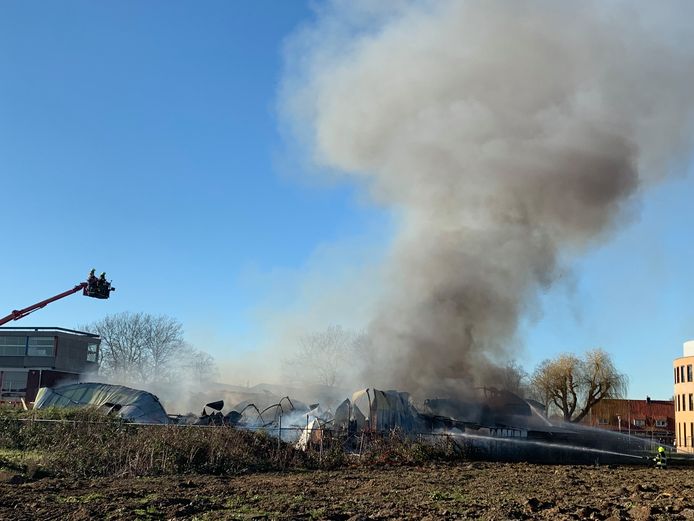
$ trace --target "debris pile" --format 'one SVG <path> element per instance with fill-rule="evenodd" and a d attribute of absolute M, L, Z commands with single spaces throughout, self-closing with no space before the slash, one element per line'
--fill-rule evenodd
<path fill-rule="evenodd" d="M 40 389 L 35 408 L 53 407 L 93 406 L 139 424 L 170 424 L 204 426 L 223 426 L 240 429 L 264 431 L 304 450 L 313 445 L 318 446 L 324 438 L 343 439 L 348 450 L 355 439 L 372 438 L 395 432 L 407 437 L 451 440 L 473 457 L 491 460 L 543 462 L 649 464 L 654 448 L 653 441 L 585 426 L 547 419 L 541 405 L 523 399 L 512 393 L 491 388 L 482 389 L 477 396 L 469 395 L 459 398 L 431 398 L 417 405 L 408 393 L 394 390 L 362 389 L 342 401 L 333 409 L 317 403 L 308 404 L 288 396 L 280 398 L 270 392 L 257 394 L 257 400 L 246 399 L 225 410 L 224 399 L 205 403 L 200 415 L 177 416 L 167 415 L 157 397 L 150 393 L 121 386 L 96 383 L 80 383 Z"/>

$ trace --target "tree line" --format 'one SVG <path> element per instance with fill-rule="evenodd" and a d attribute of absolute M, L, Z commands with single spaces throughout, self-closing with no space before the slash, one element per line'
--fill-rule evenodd
<path fill-rule="evenodd" d="M 80 329 L 99 335 L 101 339 L 99 361 L 101 374 L 110 380 L 125 384 L 136 385 L 173 382 L 181 378 L 194 381 L 204 381 L 216 375 L 216 366 L 214 358 L 209 354 L 196 348 L 185 342 L 182 324 L 174 318 L 164 315 L 153 315 L 141 312 L 125 312 L 107 316 L 100 320 L 80 327 Z"/>

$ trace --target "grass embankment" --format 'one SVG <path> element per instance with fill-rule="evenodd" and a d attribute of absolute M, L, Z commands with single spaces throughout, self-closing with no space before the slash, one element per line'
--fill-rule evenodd
<path fill-rule="evenodd" d="M 317 447 L 302 451 L 263 432 L 253 432 L 227 427 L 157 426 L 134 425 L 90 409 L 47 409 L 38 411 L 0 410 L 0 467 L 25 474 L 84 477 L 107 476 L 143 476 L 185 474 L 235 475 L 241 473 L 293 469 L 337 468 L 358 465 L 418 465 L 429 461 L 462 459 L 462 455 L 454 444 L 445 440 L 435 443 L 406 439 L 395 434 L 365 442 L 360 458 L 352 457 L 345 451 L 345 439 L 324 439 L 322 450 Z"/>

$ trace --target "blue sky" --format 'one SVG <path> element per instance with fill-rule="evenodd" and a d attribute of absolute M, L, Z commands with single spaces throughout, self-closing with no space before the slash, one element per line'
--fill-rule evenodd
<path fill-rule="evenodd" d="M 375 211 L 353 203 L 354 193 L 349 187 L 311 187 L 284 166 L 275 114 L 275 100 L 281 69 L 282 40 L 309 14 L 301 2 L 209 2 L 203 10 L 190 3 L 125 2 L 117 4 L 73 2 L 31 8 L 19 2 L 2 4 L 0 20 L 0 166 L 6 200 L 2 214 L 8 225 L 3 237 L 17 253 L 3 259 L 2 304 L 13 308 L 78 281 L 91 266 L 108 271 L 118 289 L 118 298 L 105 304 L 75 299 L 54 305 L 35 317 L 43 323 L 81 323 L 124 308 L 169 313 L 188 322 L 212 320 L 246 328 L 243 314 L 254 297 L 238 279 L 240 271 L 300 266 L 317 243 L 358 232 Z"/>
<path fill-rule="evenodd" d="M 15 325 L 55 325 L 72 327 L 124 310 L 169 314 L 182 321 L 191 341 L 220 359 L 242 357 L 264 335 L 255 312 L 270 299 L 275 307 L 290 306 L 298 297 L 301 274 L 331 244 L 356 244 L 376 258 L 386 245 L 392 223 L 386 211 L 365 203 L 357 187 L 347 184 L 319 184 L 305 176 L 280 134 L 276 107 L 285 38 L 312 16 L 308 2 L 258 0 L 242 2 L 47 2 L 39 4 L 7 2 L 0 3 L 0 169 L 4 254 L 0 258 L 0 315 L 54 294 L 83 279 L 91 267 L 107 271 L 118 289 L 112 300 L 102 302 L 75 296 L 55 304 Z M 632 398 L 672 396 L 671 365 L 685 339 L 694 338 L 691 271 L 694 180 L 690 176 L 674 179 L 643 193 L 634 204 L 629 223 L 590 253 L 572 263 L 572 274 L 543 297 L 543 313 L 521 328 L 525 348 L 517 358 L 530 369 L 547 355 L 601 346 L 613 354 L 619 368 L 630 376 Z"/>

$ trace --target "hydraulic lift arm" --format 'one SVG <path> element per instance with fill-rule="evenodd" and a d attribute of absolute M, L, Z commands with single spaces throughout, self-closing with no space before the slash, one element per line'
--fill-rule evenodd
<path fill-rule="evenodd" d="M 71 295 L 80 291 L 86 296 L 102 299 L 108 299 L 111 291 L 115 291 L 110 282 L 106 282 L 103 286 L 98 287 L 94 284 L 90 284 L 87 282 L 82 282 L 71 289 L 54 296 L 25 308 L 18 310 L 14 310 L 5 317 L 0 318 L 0 326 L 12 321 L 20 319 L 28 315 L 37 310 L 42 308 L 51 303 Z"/>
<path fill-rule="evenodd" d="M 85 282 L 77 285 L 70 290 L 64 292 L 20 310 L 14 310 L 6 316 L 0 319 L 0 326 L 1 326 L 11 321 L 20 319 L 39 309 L 40 309 L 53 302 L 83 290 L 87 287 L 87 283 Z"/>
<path fill-rule="evenodd" d="M 77 285 L 70 290 L 64 292 L 20 310 L 14 310 L 6 316 L 0 319 L 0 326 L 1 326 L 11 321 L 20 319 L 39 309 L 40 309 L 53 302 L 83 290 L 87 287 L 87 283 L 85 282 Z"/>

